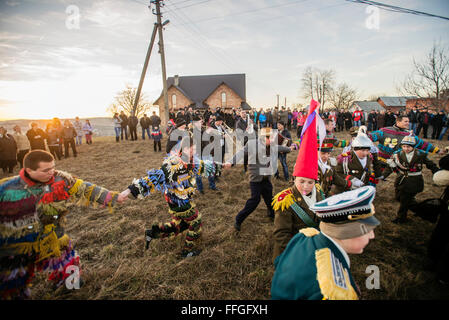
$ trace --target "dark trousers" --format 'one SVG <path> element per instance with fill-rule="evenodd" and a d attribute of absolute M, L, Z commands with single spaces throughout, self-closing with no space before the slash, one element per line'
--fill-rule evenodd
<path fill-rule="evenodd" d="M 154 149 L 155 153 L 157 150 L 157 146 L 158 148 L 158 150 L 161 151 L 161 140 L 157 140 L 159 141 L 154 140 Z"/>
<path fill-rule="evenodd" d="M 236 223 L 240 224 L 255 210 L 260 202 L 262 196 L 267 207 L 270 213 L 270 216 L 274 216 L 274 211 L 271 205 L 273 195 L 272 194 L 273 188 L 271 183 L 269 179 L 265 179 L 260 182 L 250 182 L 251 196 L 247 201 L 244 208 L 237 214 L 236 219 Z"/>
<path fill-rule="evenodd" d="M 423 132 L 423 138 L 427 139 L 428 128 L 428 124 L 419 124 L 418 127 L 417 131 L 417 135 L 418 137 L 421 130 L 422 128 Z"/>
<path fill-rule="evenodd" d="M 404 221 L 407 217 L 407 213 L 411 206 L 415 205 L 416 201 L 415 197 L 417 193 L 412 193 L 404 191 L 404 190 L 400 191 L 396 190 L 396 200 L 400 202 L 400 206 L 397 213 L 397 218 L 400 220 Z"/>
<path fill-rule="evenodd" d="M 62 155 L 60 151 L 59 145 L 54 145 L 56 146 L 49 146 L 50 153 L 52 154 L 55 159 L 61 160 L 62 156 Z"/>
<path fill-rule="evenodd" d="M 130 129 L 130 133 L 131 139 L 132 141 L 137 140 L 137 127 L 133 126 L 130 126 L 129 129 Z"/>
<path fill-rule="evenodd" d="M 69 145 L 70 145 L 72 150 L 75 157 L 77 156 L 77 152 L 74 138 L 70 139 L 64 139 L 65 154 L 65 158 L 68 158 L 70 156 L 69 151 Z"/>
<path fill-rule="evenodd" d="M 289 178 L 289 177 L 287 161 L 287 154 L 285 153 L 280 153 L 279 152 L 278 157 L 281 163 L 283 170 L 284 177 L 287 182 Z M 279 178 L 279 167 L 275 175 L 276 178 Z"/>
<path fill-rule="evenodd" d="M 17 160 L 20 166 L 20 168 L 23 168 L 23 161 L 24 157 L 29 151 L 29 149 L 25 149 L 27 150 L 22 150 L 18 151 L 17 156 Z"/>
<path fill-rule="evenodd" d="M 432 139 L 438 139 L 440 135 L 442 130 L 442 126 L 433 126 Z"/>
<path fill-rule="evenodd" d="M 127 126 L 123 126 L 125 127 L 121 127 L 121 140 L 123 140 L 123 133 L 125 133 L 125 139 L 128 140 L 128 135 Z"/>
<path fill-rule="evenodd" d="M 18 161 L 14 160 L 5 160 L 1 161 L 0 159 L 0 166 L 2 167 L 3 173 L 13 173 L 13 170 Z"/>
<path fill-rule="evenodd" d="M 151 139 L 149 128 L 142 128 L 142 139 L 145 140 L 145 132 L 146 132 L 149 139 Z"/>

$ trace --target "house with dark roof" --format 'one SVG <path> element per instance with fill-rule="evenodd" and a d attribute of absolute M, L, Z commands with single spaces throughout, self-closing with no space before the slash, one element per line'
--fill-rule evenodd
<path fill-rule="evenodd" d="M 349 109 L 353 113 L 358 106 L 360 109 L 361 110 L 368 113 L 374 110 L 379 112 L 383 110 L 385 110 L 386 109 L 382 106 L 376 101 L 354 101 L 352 105 Z"/>
<path fill-rule="evenodd" d="M 241 108 L 248 110 L 252 110 L 246 101 L 246 81 L 245 74 L 225 74 L 223 75 L 210 75 L 188 76 L 182 76 L 176 75 L 167 79 L 167 89 L 169 108 L 176 110 L 188 107 L 195 109 L 206 109 L 210 107 L 213 109 L 220 108 L 224 109 Z M 160 107 L 164 107 L 164 101 L 163 92 L 153 104 Z"/>
<path fill-rule="evenodd" d="M 408 96 L 390 97 L 384 96 L 379 98 L 378 97 L 377 102 L 388 111 L 392 111 L 393 113 L 397 113 L 401 111 L 405 111 L 406 107 L 406 104 L 407 100 L 411 99 L 415 99 L 418 97 L 414 96 Z"/>

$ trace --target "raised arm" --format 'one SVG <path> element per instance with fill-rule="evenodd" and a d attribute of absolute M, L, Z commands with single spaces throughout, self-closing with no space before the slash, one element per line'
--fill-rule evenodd
<path fill-rule="evenodd" d="M 108 207 L 110 212 L 117 202 L 123 202 L 120 200 L 118 201 L 119 192 L 111 191 L 105 188 L 89 182 L 74 177 L 67 173 L 59 170 L 56 174 L 64 179 L 68 188 L 68 194 L 67 198 L 78 206 L 91 206 L 95 208 L 99 205 Z M 63 190 L 64 185 L 61 182 L 60 187 L 56 184 L 55 184 L 53 192 L 48 194 L 47 197 L 64 195 Z M 44 205 L 48 199 L 42 198 L 41 201 Z"/>

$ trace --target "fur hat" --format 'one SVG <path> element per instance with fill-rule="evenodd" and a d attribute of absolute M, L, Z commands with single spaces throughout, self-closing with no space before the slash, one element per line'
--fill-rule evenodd
<path fill-rule="evenodd" d="M 358 130 L 357 136 L 354 139 L 351 144 L 352 148 L 370 148 L 374 145 L 373 144 L 371 140 L 366 133 L 366 128 L 365 126 L 361 126 Z"/>

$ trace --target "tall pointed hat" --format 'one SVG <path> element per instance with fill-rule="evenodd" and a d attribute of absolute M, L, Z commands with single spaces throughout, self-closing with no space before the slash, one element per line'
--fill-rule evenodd
<path fill-rule="evenodd" d="M 319 103 L 312 99 L 310 105 L 308 115 L 301 134 L 301 142 L 297 158 L 294 169 L 293 176 L 298 177 L 303 177 L 317 180 L 318 169 L 317 134 L 317 122 L 321 120 L 319 117 L 318 110 Z M 324 140 L 325 132 L 321 135 L 323 141 Z M 322 140 L 320 144 L 322 144 Z"/>

